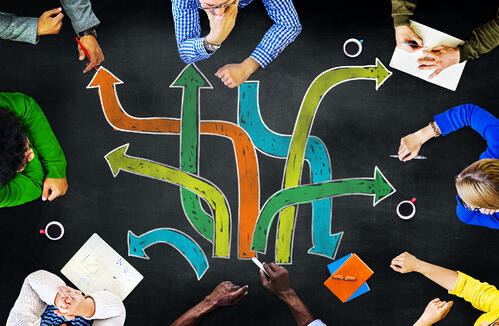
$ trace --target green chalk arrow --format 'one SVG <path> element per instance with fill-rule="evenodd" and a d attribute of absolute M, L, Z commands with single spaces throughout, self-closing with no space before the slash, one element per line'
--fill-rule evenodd
<path fill-rule="evenodd" d="M 180 169 L 189 172 L 197 174 L 199 170 L 199 163 L 198 159 L 199 147 L 199 128 L 200 112 L 199 107 L 200 89 L 205 88 L 212 89 L 212 85 L 195 65 L 188 65 L 184 69 L 170 86 L 172 88 L 182 88 L 181 121 L 180 144 Z M 203 209 L 197 196 L 192 192 L 184 188 L 180 188 L 181 200 L 184 211 L 194 228 L 204 237 L 209 241 L 213 241 L 213 217 L 207 214 Z"/>
<path fill-rule="evenodd" d="M 386 69 L 382 63 L 376 57 L 376 65 L 341 67 L 336 67 L 326 71 L 317 76 L 308 88 L 301 105 L 296 122 L 292 137 L 285 168 L 284 181 L 284 189 L 298 186 L 301 176 L 307 142 L 316 112 L 323 98 L 330 89 L 342 83 L 349 81 L 363 79 L 376 81 L 376 90 L 383 84 L 392 73 Z M 276 249 L 276 262 L 289 263 L 291 258 L 291 244 L 294 231 L 295 215 L 296 210 L 294 206 L 285 209 L 281 212 L 277 234 Z"/>
<path fill-rule="evenodd" d="M 379 169 L 375 166 L 373 178 L 359 178 L 334 180 L 326 182 L 295 187 L 281 190 L 273 195 L 265 204 L 262 209 L 256 225 L 252 243 L 252 250 L 265 253 L 266 249 L 269 231 L 275 216 L 280 210 L 291 205 L 302 204 L 329 197 L 333 197 L 349 195 L 364 195 L 373 196 L 373 206 L 377 205 L 382 200 L 395 193 L 395 189 L 384 176 Z"/>
<path fill-rule="evenodd" d="M 125 144 L 109 152 L 105 158 L 115 178 L 121 170 L 134 174 L 170 183 L 188 189 L 203 198 L 210 206 L 214 210 L 215 222 L 214 257 L 230 257 L 230 209 L 226 198 L 222 192 L 213 184 L 207 180 L 201 177 L 175 168 L 142 158 L 138 158 L 126 155 L 129 144 Z"/>

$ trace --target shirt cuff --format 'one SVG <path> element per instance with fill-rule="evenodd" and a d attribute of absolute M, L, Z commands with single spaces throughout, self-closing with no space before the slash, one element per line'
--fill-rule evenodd
<path fill-rule="evenodd" d="M 458 46 L 458 47 L 460 54 L 460 63 L 465 61 L 469 59 L 475 59 L 472 52 L 473 52 L 471 46 L 467 43 L 465 41 L 465 43 Z"/>
<path fill-rule="evenodd" d="M 36 44 L 39 42 L 38 29 L 38 22 L 39 18 L 33 17 L 28 17 L 27 24 L 29 26 L 28 31 L 29 31 L 26 35 L 26 42 L 28 42 L 32 44 Z"/>
<path fill-rule="evenodd" d="M 410 24 L 410 20 L 409 15 L 397 15 L 393 17 L 394 27 L 411 25 Z"/>
<path fill-rule="evenodd" d="M 320 319 L 317 319 L 315 320 L 306 326 L 325 326 L 327 325 L 323 323 Z"/>
<path fill-rule="evenodd" d="M 253 52 L 250 57 L 252 58 L 259 63 L 262 68 L 264 68 L 273 61 L 272 57 L 262 49 L 258 47 L 253 51 Z"/>
<path fill-rule="evenodd" d="M 95 308 L 94 315 L 85 319 L 106 319 L 110 318 L 115 317 L 122 314 L 125 310 L 124 306 L 120 299 L 114 294 L 110 292 L 106 291 L 100 291 L 87 296 L 92 298 L 95 304 Z"/>
<path fill-rule="evenodd" d="M 454 129 L 450 123 L 449 119 L 445 116 L 447 111 L 440 114 L 434 116 L 434 120 L 441 132 L 441 135 L 444 136 L 454 131 Z"/>

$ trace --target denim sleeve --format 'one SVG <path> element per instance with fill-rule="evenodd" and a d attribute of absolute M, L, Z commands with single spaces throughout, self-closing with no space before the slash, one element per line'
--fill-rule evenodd
<path fill-rule="evenodd" d="M 72 23 L 73 28 L 76 33 L 79 33 L 88 29 L 92 27 L 97 26 L 100 22 L 93 12 L 91 6 L 90 0 L 60 0 L 62 6 L 65 12 L 69 17 Z"/>
<path fill-rule="evenodd" d="M 38 43 L 37 27 L 38 27 L 38 17 L 19 17 L 13 14 L 8 13 L 0 12 L 0 38 L 10 40 L 30 43 L 34 44 Z"/>

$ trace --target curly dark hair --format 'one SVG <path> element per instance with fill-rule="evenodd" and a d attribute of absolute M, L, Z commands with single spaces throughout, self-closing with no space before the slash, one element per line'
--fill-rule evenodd
<path fill-rule="evenodd" d="M 4 108 L 0 107 L 0 185 L 4 185 L 10 181 L 16 174 L 19 169 L 25 164 L 26 160 L 25 156 L 27 139 L 23 125 L 19 118 L 13 113 Z"/>

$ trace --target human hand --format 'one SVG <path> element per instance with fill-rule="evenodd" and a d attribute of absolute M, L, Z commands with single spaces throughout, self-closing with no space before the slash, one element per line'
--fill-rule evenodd
<path fill-rule="evenodd" d="M 417 132 L 416 132 L 401 138 L 399 149 L 398 152 L 399 160 L 406 162 L 417 156 L 421 148 L 424 141 Z"/>
<path fill-rule="evenodd" d="M 448 313 L 453 305 L 453 301 L 445 302 L 447 301 L 441 301 L 437 298 L 429 302 L 422 315 L 414 325 L 417 326 L 428 326 L 432 325 L 445 318 Z"/>
<path fill-rule="evenodd" d="M 94 66 L 98 66 L 104 60 L 104 56 L 102 51 L 96 39 L 93 35 L 85 35 L 80 38 L 80 41 L 87 51 L 90 57 L 89 62 L 86 67 L 83 71 L 83 74 L 91 70 Z M 78 43 L 79 60 L 81 61 L 85 59 L 85 54 L 83 50 Z"/>
<path fill-rule="evenodd" d="M 208 17 L 210 25 L 210 32 L 206 37 L 206 41 L 210 43 L 215 45 L 219 45 L 224 42 L 232 30 L 235 25 L 235 21 L 237 16 L 238 10 L 237 4 L 227 7 L 223 13 L 219 13 L 220 9 L 206 9 L 205 11 Z"/>
<path fill-rule="evenodd" d="M 45 178 L 43 185 L 42 198 L 43 201 L 47 200 L 51 201 L 60 196 L 62 196 L 66 194 L 68 188 L 67 179 L 65 178 L 57 179 L 49 178 Z"/>
<path fill-rule="evenodd" d="M 259 68 L 260 64 L 250 57 L 245 60 L 241 63 L 237 64 L 228 64 L 218 69 L 215 75 L 220 78 L 225 85 L 230 88 L 234 88 L 245 82 L 249 77 L 255 71 Z"/>
<path fill-rule="evenodd" d="M 419 64 L 418 69 L 423 70 L 435 70 L 429 77 L 430 79 L 438 75 L 441 71 L 450 66 L 459 63 L 460 59 L 460 53 L 459 49 L 447 46 L 440 45 L 431 49 L 431 51 L 424 50 L 423 53 L 425 56 L 417 60 Z"/>
<path fill-rule="evenodd" d="M 483 214 L 487 215 L 491 215 L 499 212 L 499 209 L 497 210 L 482 208 L 480 208 L 479 211 Z"/>
<path fill-rule="evenodd" d="M 56 296 L 54 304 L 59 310 L 54 311 L 57 315 L 65 317 L 67 320 L 71 320 L 75 318 L 75 316 L 81 316 L 87 318 L 92 317 L 95 312 L 95 303 L 91 297 L 84 297 L 81 291 L 73 289 L 67 286 L 61 286 L 57 288 L 58 292 Z"/>
<path fill-rule="evenodd" d="M 62 20 L 64 16 L 62 13 L 62 8 L 58 8 L 43 12 L 41 16 L 38 18 L 37 35 L 58 34 L 62 26 Z"/>
<path fill-rule="evenodd" d="M 402 273 L 407 273 L 415 271 L 419 268 L 421 261 L 414 256 L 407 252 L 404 252 L 393 259 L 390 266 L 393 270 Z"/>
<path fill-rule="evenodd" d="M 267 264 L 263 262 L 263 266 L 267 274 L 264 273 L 264 271 L 260 270 L 260 278 L 262 282 L 263 287 L 275 295 L 282 300 L 290 293 L 294 290 L 290 287 L 289 272 L 285 268 L 274 263 Z"/>
<path fill-rule="evenodd" d="M 399 26 L 395 27 L 396 46 L 401 49 L 407 52 L 413 52 L 418 50 L 422 48 L 423 44 L 423 40 L 418 36 L 410 26 L 404 25 L 406 26 Z M 404 42 L 412 42 L 410 41 L 417 43 L 417 46 L 412 46 L 409 44 L 404 44 Z"/>
<path fill-rule="evenodd" d="M 233 305 L 237 304 L 242 298 L 248 294 L 248 285 L 243 286 L 243 287 L 235 285 L 229 281 L 219 283 L 216 288 L 204 299 L 215 307 L 221 307 Z"/>

